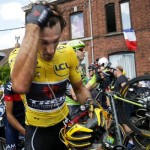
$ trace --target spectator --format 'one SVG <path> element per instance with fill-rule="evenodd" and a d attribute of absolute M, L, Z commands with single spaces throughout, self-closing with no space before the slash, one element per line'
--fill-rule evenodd
<path fill-rule="evenodd" d="M 114 91 L 115 91 L 119 92 L 123 86 L 127 83 L 128 79 L 124 74 L 123 76 L 124 71 L 122 67 L 123 66 L 117 66 L 115 71 L 114 73 L 116 77 L 116 80 L 114 86 Z M 118 115 L 118 119 L 119 123 L 120 123 L 127 134 L 131 132 L 132 130 L 126 125 L 128 124 L 125 124 L 123 120 L 120 116 L 118 111 L 117 110 Z M 130 105 L 126 104 L 125 105 L 126 111 L 129 117 L 130 117 L 131 111 L 132 111 L 132 107 Z M 129 150 L 133 148 L 134 147 L 132 139 L 130 139 L 128 144 L 127 145 L 127 146 Z M 117 107 L 117 102 L 116 104 L 116 109 Z"/>

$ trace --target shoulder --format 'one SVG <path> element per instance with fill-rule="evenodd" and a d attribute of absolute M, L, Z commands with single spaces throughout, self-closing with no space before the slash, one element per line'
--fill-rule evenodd
<path fill-rule="evenodd" d="M 15 59 L 19 51 L 19 48 L 15 48 L 17 49 L 12 50 L 9 56 L 8 61 L 10 63 L 12 63 Z"/>
<path fill-rule="evenodd" d="M 72 47 L 71 47 L 67 45 L 58 45 L 56 50 L 56 54 L 55 57 L 61 59 L 61 61 L 66 60 L 64 61 L 68 62 L 69 66 L 72 64 L 73 65 L 77 63 L 75 62 L 78 62 L 77 56 L 75 52 Z"/>
<path fill-rule="evenodd" d="M 121 75 L 121 78 L 127 80 L 127 77 L 125 75 Z"/>
<path fill-rule="evenodd" d="M 127 82 L 127 77 L 123 75 L 122 75 L 120 76 L 119 76 L 118 80 L 121 82 Z"/>
<path fill-rule="evenodd" d="M 19 49 L 20 48 L 15 48 L 17 49 L 12 50 L 9 56 L 13 55 L 18 53 Z"/>
<path fill-rule="evenodd" d="M 60 53 L 75 53 L 72 47 L 67 45 L 63 45 L 59 44 L 56 49 L 57 52 Z"/>

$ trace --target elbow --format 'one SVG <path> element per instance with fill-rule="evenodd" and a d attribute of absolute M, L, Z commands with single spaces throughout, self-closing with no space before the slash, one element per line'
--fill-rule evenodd
<path fill-rule="evenodd" d="M 15 83 L 12 82 L 12 88 L 14 92 L 20 94 L 24 94 L 28 93 L 29 89 L 27 86 Z"/>

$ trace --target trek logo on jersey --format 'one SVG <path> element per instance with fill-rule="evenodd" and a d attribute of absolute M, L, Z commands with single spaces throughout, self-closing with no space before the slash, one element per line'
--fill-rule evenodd
<path fill-rule="evenodd" d="M 33 109 L 34 109 L 38 110 L 36 109 L 43 111 L 49 111 L 55 109 L 56 109 L 62 106 L 65 100 L 65 96 L 63 96 L 52 100 L 48 100 L 40 101 L 42 100 L 38 101 L 40 100 L 27 99 L 28 106 Z"/>
<path fill-rule="evenodd" d="M 54 65 L 54 73 L 57 75 L 62 77 L 67 75 L 69 72 L 68 70 L 69 66 L 67 63 L 60 63 L 62 64 Z"/>

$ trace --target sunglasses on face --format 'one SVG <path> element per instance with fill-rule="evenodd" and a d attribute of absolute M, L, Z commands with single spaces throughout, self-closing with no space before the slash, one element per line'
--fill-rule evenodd
<path fill-rule="evenodd" d="M 83 48 L 81 48 L 77 50 L 80 50 L 78 51 L 84 52 Z"/>

